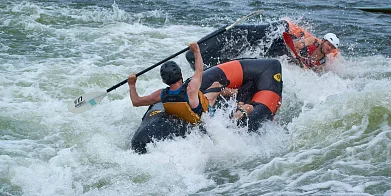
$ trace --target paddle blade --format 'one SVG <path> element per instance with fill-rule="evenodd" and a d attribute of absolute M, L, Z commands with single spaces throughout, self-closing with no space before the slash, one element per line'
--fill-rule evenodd
<path fill-rule="evenodd" d="M 303 63 L 302 63 L 300 58 L 298 54 L 294 45 L 294 43 L 291 37 L 287 32 L 283 32 L 283 38 L 285 42 L 288 47 L 294 54 L 297 60 L 300 67 L 303 67 Z"/>
<path fill-rule="evenodd" d="M 291 37 L 287 32 L 283 32 L 283 38 L 286 44 L 295 55 L 297 59 L 299 56 L 294 46 L 294 45 L 293 41 Z"/>
<path fill-rule="evenodd" d="M 68 108 L 70 112 L 77 113 L 81 113 L 90 109 L 96 105 L 96 104 L 100 103 L 107 94 L 107 92 L 90 92 L 92 93 L 87 93 L 77 98 L 72 102 L 68 104 Z"/>

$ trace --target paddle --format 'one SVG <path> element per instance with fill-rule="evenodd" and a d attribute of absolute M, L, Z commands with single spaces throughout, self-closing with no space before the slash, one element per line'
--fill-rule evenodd
<path fill-rule="evenodd" d="M 283 32 L 283 38 L 285 42 L 290 49 L 294 54 L 299 63 L 300 67 L 303 68 L 303 65 L 297 52 L 294 45 L 293 41 L 291 37 L 288 32 Z"/>
<path fill-rule="evenodd" d="M 372 12 L 379 12 L 384 13 L 391 14 L 391 6 L 387 6 L 389 7 L 354 7 L 355 9 L 359 9 L 363 11 Z"/>
<path fill-rule="evenodd" d="M 78 97 L 72 102 L 68 104 L 68 108 L 70 112 L 77 113 L 81 113 L 90 109 L 102 101 L 107 94 L 108 93 L 113 90 L 126 83 L 127 83 L 127 79 L 126 79 L 121 82 L 115 85 L 108 89 L 104 92 L 93 92 L 87 93 Z M 239 19 L 235 22 L 229 26 L 225 28 L 215 32 L 209 35 L 203 39 L 198 41 L 197 43 L 200 44 L 218 35 L 223 33 L 228 30 L 232 28 L 236 25 L 244 20 L 245 20 L 251 16 L 261 12 L 262 10 L 257 10 Z M 189 47 L 187 47 L 182 50 L 166 58 L 155 64 L 136 74 L 137 77 L 141 75 L 163 63 L 183 53 L 189 49 Z"/>

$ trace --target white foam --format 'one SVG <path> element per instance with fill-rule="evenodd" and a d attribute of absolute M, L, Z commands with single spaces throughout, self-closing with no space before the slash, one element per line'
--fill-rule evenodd
<path fill-rule="evenodd" d="M 390 130 L 389 123 L 390 99 L 389 58 L 383 56 L 343 57 L 330 66 L 330 72 L 319 75 L 288 63 L 284 57 L 280 58 L 283 68 L 283 102 L 274 122 L 265 123 L 258 134 L 250 133 L 228 121 L 228 114 L 218 109 L 214 118 L 203 117 L 209 135 L 203 135 L 194 130 L 188 137 L 158 142 L 148 146 L 149 154 L 139 155 L 128 149 L 126 143 L 138 127 L 146 107 L 133 107 L 130 102 L 128 88 L 126 84 L 109 93 L 100 104 L 82 114 L 71 114 L 66 107 L 74 98 L 87 92 L 104 91 L 125 79 L 130 73 L 138 72 L 187 47 L 188 44 L 216 30 L 210 27 L 172 24 L 172 20 L 164 9 L 130 14 L 114 3 L 111 8 L 89 7 L 82 9 L 37 3 L 13 3 L 6 9 L 19 17 L 4 20 L 3 26 L 24 30 L 30 40 L 35 40 L 36 50 L 23 53 L 5 54 L 11 48 L 0 45 L 1 55 L 8 60 L 0 67 L 0 111 L 2 140 L 0 144 L 0 170 L 4 180 L 25 195 L 137 195 L 180 195 L 201 192 L 223 194 L 256 192 L 262 187 L 282 187 L 279 193 L 297 193 L 298 189 L 304 193 L 314 193 L 326 189 L 338 192 L 363 194 L 382 180 L 348 174 L 350 170 L 379 172 L 388 163 Z M 138 78 L 137 87 L 140 95 L 145 95 L 165 86 L 160 82 L 159 72 L 156 67 Z M 182 65 L 185 79 L 193 74 L 183 54 L 173 59 Z M 69 22 L 74 25 L 65 26 L 37 21 L 41 14 L 56 18 L 59 24 Z M 143 23 L 143 18 L 164 18 L 165 24 L 154 26 Z M 310 181 L 318 176 L 319 181 Z M 385 187 L 388 182 L 382 182 Z"/>

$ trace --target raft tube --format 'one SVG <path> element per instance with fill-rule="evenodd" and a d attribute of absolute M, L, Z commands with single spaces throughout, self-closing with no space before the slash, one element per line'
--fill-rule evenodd
<path fill-rule="evenodd" d="M 142 154 L 146 153 L 146 145 L 156 140 L 157 141 L 167 139 L 171 139 L 175 137 L 185 137 L 189 125 L 182 120 L 166 113 L 164 110 L 163 104 L 160 102 L 150 106 L 147 111 L 144 115 L 140 126 L 137 130 L 132 137 L 131 142 L 131 149 L 138 153 Z"/>

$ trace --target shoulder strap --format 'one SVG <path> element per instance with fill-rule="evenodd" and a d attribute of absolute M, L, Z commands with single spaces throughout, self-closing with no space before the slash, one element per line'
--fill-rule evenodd
<path fill-rule="evenodd" d="M 191 78 L 190 78 L 186 79 L 186 80 L 182 85 L 180 93 L 182 93 L 186 92 L 187 88 L 188 85 L 191 80 Z M 187 97 L 187 94 L 186 95 Z"/>
<path fill-rule="evenodd" d="M 162 101 L 163 96 L 168 93 L 168 91 L 170 87 L 166 87 L 168 88 L 163 89 L 160 94 L 160 98 Z"/>
<path fill-rule="evenodd" d="M 187 79 L 186 79 L 182 86 L 186 86 L 186 88 L 189 82 L 190 82 L 192 78 L 191 77 Z"/>
<path fill-rule="evenodd" d="M 317 47 L 320 45 L 318 41 L 318 39 L 315 39 L 314 43 L 313 44 Z"/>

